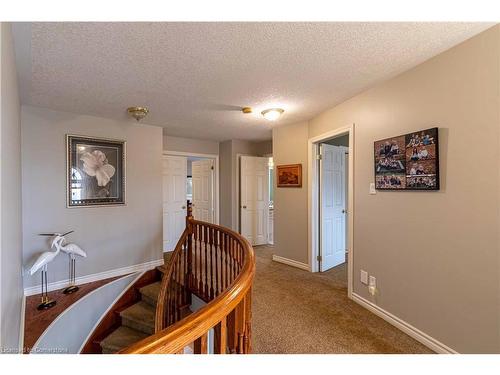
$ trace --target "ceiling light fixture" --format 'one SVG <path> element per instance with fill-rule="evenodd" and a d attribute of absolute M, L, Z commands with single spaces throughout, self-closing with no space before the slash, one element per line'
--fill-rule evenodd
<path fill-rule="evenodd" d="M 276 120 L 283 114 L 284 110 L 280 108 L 270 108 L 272 109 L 267 109 L 261 112 L 261 113 L 266 120 L 270 121 L 274 121 Z"/>
<path fill-rule="evenodd" d="M 136 121 L 139 121 L 145 117 L 149 113 L 149 109 L 145 107 L 130 107 L 126 109 L 128 110 L 127 111 L 130 116 L 136 119 Z"/>
<path fill-rule="evenodd" d="M 252 113 L 252 108 L 250 107 L 244 107 L 241 109 L 244 114 L 248 114 Z"/>

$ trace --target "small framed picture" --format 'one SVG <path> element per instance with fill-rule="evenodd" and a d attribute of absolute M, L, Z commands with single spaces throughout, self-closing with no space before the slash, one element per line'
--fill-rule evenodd
<path fill-rule="evenodd" d="M 277 172 L 277 187 L 302 187 L 302 164 L 293 164 L 291 165 L 282 165 L 276 167 Z"/>
<path fill-rule="evenodd" d="M 115 205 L 125 205 L 125 165 L 126 145 L 125 141 L 98 138 L 75 135 L 66 135 L 67 153 L 67 207 L 81 207 Z"/>

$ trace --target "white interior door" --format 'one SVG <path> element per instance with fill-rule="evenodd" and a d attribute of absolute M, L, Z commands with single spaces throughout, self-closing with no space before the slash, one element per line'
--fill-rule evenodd
<path fill-rule="evenodd" d="M 164 156 L 163 159 L 163 251 L 173 251 L 185 227 L 186 205 L 186 200 L 187 162 L 187 158 L 180 156 Z"/>
<path fill-rule="evenodd" d="M 193 161 L 192 164 L 192 191 L 193 215 L 195 219 L 211 223 L 214 223 L 215 210 L 214 209 L 214 159 L 203 159 L 205 160 Z"/>
<path fill-rule="evenodd" d="M 321 178 L 321 254 L 322 258 L 321 267 L 321 271 L 325 271 L 329 269 L 345 262 L 346 240 L 346 214 L 345 153 L 348 148 L 341 146 L 335 146 L 327 144 L 321 144 L 321 170 L 320 174 Z"/>
<path fill-rule="evenodd" d="M 240 200 L 241 234 L 248 239 L 252 245 L 259 245 L 266 244 L 268 239 L 269 192 L 268 157 L 263 157 L 240 156 Z"/>

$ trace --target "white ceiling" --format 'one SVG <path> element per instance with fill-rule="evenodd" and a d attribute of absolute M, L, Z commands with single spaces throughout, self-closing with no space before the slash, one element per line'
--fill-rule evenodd
<path fill-rule="evenodd" d="M 125 108 L 135 105 L 149 106 L 151 112 L 143 122 L 165 127 L 165 133 L 170 135 L 218 140 L 235 139 L 263 140 L 271 137 L 271 127 L 306 120 L 375 84 L 406 70 L 488 28 L 492 24 L 478 23 L 33 23 L 14 25 L 14 33 L 22 103 L 46 108 L 118 119 L 126 118 Z M 286 112 L 277 123 L 269 123 L 260 116 L 261 110 L 276 106 L 284 108 Z M 243 106 L 254 107 L 254 114 L 244 115 L 239 110 Z"/>

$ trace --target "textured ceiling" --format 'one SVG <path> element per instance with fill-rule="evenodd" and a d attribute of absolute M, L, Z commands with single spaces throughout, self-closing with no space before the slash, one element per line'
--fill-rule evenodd
<path fill-rule="evenodd" d="M 77 113 L 120 119 L 126 118 L 125 108 L 135 105 L 149 106 L 151 112 L 143 122 L 165 127 L 165 134 L 218 140 L 235 139 L 270 139 L 272 126 L 306 120 L 365 89 L 408 69 L 482 31 L 491 25 L 482 23 L 33 23 L 14 25 L 14 32 L 22 102 L 30 105 Z M 283 107 L 286 112 L 277 123 L 269 123 L 260 116 L 260 110 L 276 106 Z M 243 106 L 254 107 L 254 114 L 244 116 L 239 110 Z"/>

